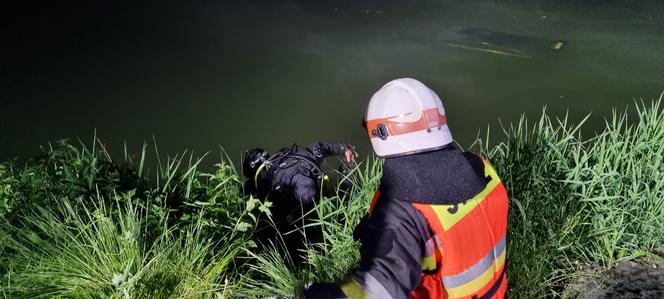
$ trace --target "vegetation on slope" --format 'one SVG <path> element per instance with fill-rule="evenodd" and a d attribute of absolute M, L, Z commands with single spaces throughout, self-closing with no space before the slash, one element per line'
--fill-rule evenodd
<path fill-rule="evenodd" d="M 21 167 L 11 162 L 0 163 L 0 292 L 6 298 L 36 297 L 209 298 L 257 297 L 295 294 L 310 281 L 333 281 L 342 278 L 358 261 L 358 243 L 352 239 L 353 228 L 364 214 L 381 173 L 379 160 L 367 159 L 346 179 L 353 183 L 352 190 L 319 200 L 314 215 L 325 234 L 323 243 L 309 244 L 304 265 L 295 268 L 288 258 L 269 246 L 258 246 L 250 240 L 258 217 L 269 215 L 269 204 L 241 196 L 241 179 L 227 159 L 220 158 L 215 173 L 206 173 L 197 169 L 203 160 L 185 154 L 160 161 L 155 173 L 148 173 L 144 166 L 147 153 L 145 146 L 137 158 L 125 154 L 122 164 L 113 160 L 97 140 L 91 147 L 63 142 L 44 148 L 43 154 Z M 636 105 L 638 119 L 630 122 L 626 113 L 616 113 L 606 121 L 606 129 L 592 137 L 581 137 L 582 124 L 572 125 L 565 120 L 553 119 L 545 113 L 532 125 L 524 119 L 503 129 L 503 141 L 494 147 L 479 138 L 470 149 L 483 153 L 495 165 L 509 192 L 508 272 L 511 296 L 524 298 L 564 296 L 565 286 L 590 265 L 606 270 L 619 261 L 646 255 L 655 246 L 664 244 L 664 126 L 661 100 L 648 105 Z"/>

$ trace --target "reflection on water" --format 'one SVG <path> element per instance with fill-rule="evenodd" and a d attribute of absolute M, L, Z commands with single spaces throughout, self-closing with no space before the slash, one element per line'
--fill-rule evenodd
<path fill-rule="evenodd" d="M 120 153 L 123 140 L 134 150 L 154 135 L 162 152 L 175 153 L 189 148 L 200 154 L 223 146 L 233 158 L 238 158 L 242 149 L 260 145 L 272 149 L 295 142 L 306 144 L 317 139 L 354 142 L 367 152 L 369 144 L 359 126 L 369 96 L 389 79 L 406 76 L 418 78 L 439 92 L 446 106 L 450 127 L 458 142 L 465 145 L 490 123 L 516 120 L 520 114 L 537 115 L 545 104 L 552 113 L 563 113 L 568 108 L 573 119 L 592 111 L 595 115 L 590 125 L 599 126 L 612 107 L 623 108 L 635 97 L 654 98 L 664 89 L 664 6 L 655 1 L 526 1 L 433 1 L 414 4 L 398 1 L 339 1 L 323 4 L 310 1 L 232 2 L 198 1 L 194 3 L 150 1 L 141 4 L 116 2 L 63 7 L 47 4 L 39 9 L 23 7 L 3 12 L 9 15 L 8 51 L 2 60 L 0 123 L 5 138 L 0 138 L 0 159 L 31 155 L 46 141 L 78 136 L 89 140 L 95 128 L 112 152 Z M 565 41 L 560 50 L 552 49 L 557 41 Z"/>

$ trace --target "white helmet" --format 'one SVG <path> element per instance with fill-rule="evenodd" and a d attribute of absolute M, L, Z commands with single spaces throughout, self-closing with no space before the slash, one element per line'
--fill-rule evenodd
<path fill-rule="evenodd" d="M 387 157 L 408 154 L 430 150 L 442 147 L 452 142 L 453 140 L 447 124 L 445 112 L 441 101 L 437 94 L 422 83 L 414 79 L 402 78 L 391 81 L 386 84 L 372 96 L 367 109 L 365 123 L 375 153 L 381 157 Z"/>

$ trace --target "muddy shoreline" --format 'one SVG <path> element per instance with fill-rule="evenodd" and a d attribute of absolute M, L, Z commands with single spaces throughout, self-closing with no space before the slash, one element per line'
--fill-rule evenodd
<path fill-rule="evenodd" d="M 602 299 L 611 298 L 664 298 L 664 246 L 660 246 L 652 252 L 652 254 L 639 259 L 619 262 L 611 269 L 607 271 L 597 271 L 598 268 L 591 265 L 587 266 L 586 269 L 575 282 L 571 284 L 566 293 L 566 298 Z"/>

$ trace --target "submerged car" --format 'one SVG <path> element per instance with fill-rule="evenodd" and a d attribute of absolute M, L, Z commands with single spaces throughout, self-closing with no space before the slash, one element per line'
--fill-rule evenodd
<path fill-rule="evenodd" d="M 431 44 L 435 47 L 450 47 L 498 55 L 529 59 L 544 53 L 558 52 L 566 47 L 567 42 L 563 40 L 545 40 L 540 38 L 504 32 L 496 31 L 490 29 L 471 27 L 464 27 L 462 28 L 454 28 L 441 30 L 434 33 L 431 38 Z"/>

